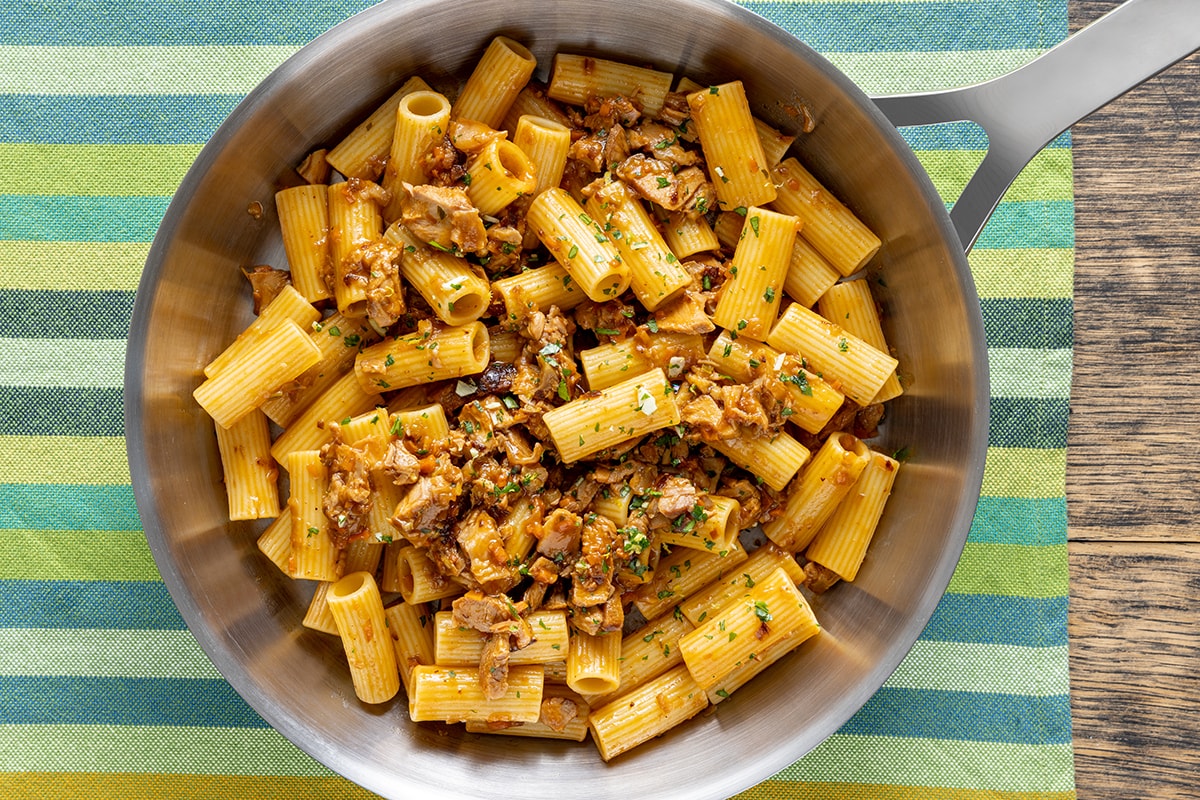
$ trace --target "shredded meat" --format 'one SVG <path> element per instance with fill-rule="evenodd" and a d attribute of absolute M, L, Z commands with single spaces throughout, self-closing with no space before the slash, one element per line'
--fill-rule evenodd
<path fill-rule="evenodd" d="M 382 468 L 396 485 L 407 485 L 417 481 L 421 473 L 421 462 L 407 448 L 402 439 L 397 438 L 390 441 L 382 463 Z"/>
<path fill-rule="evenodd" d="M 653 312 L 659 331 L 689 334 L 706 334 L 714 331 L 716 327 L 706 312 L 704 299 L 691 293 L 683 293 L 665 303 Z"/>
<path fill-rule="evenodd" d="M 287 286 L 291 285 L 291 273 L 284 270 L 277 270 L 267 265 L 257 265 L 247 270 L 243 268 L 243 273 L 251 284 L 253 301 L 253 310 L 256 316 L 279 295 Z"/>
<path fill-rule="evenodd" d="M 329 472 L 328 487 L 322 499 L 323 511 L 331 523 L 331 532 L 336 546 L 342 547 L 352 538 L 364 532 L 366 519 L 371 507 L 371 496 L 370 463 L 362 451 L 343 442 L 338 423 L 333 423 L 329 426 L 333 439 L 321 448 L 321 460 Z"/>
<path fill-rule="evenodd" d="M 569 698 L 559 697 L 550 697 L 543 700 L 538 721 L 555 732 L 562 732 L 578 716 L 579 710 L 575 701 Z"/>
<path fill-rule="evenodd" d="M 578 515 L 563 509 L 554 509 L 542 524 L 537 535 L 538 541 L 537 552 L 552 559 L 556 557 L 568 557 L 579 550 L 582 522 Z"/>
<path fill-rule="evenodd" d="M 401 286 L 400 263 L 402 256 L 402 249 L 390 240 L 381 238 L 358 246 L 347 255 L 343 263 L 343 280 L 348 284 L 356 282 L 365 284 L 367 317 L 381 329 L 389 327 L 397 322 L 406 310 L 405 297 Z"/>
<path fill-rule="evenodd" d="M 641 150 L 658 159 L 679 167 L 690 166 L 700 163 L 701 159 L 697 150 L 682 147 L 677 129 L 654 121 L 645 121 L 628 133 L 628 142 L 632 149 Z"/>
<path fill-rule="evenodd" d="M 504 696 L 508 690 L 508 674 L 510 647 L 508 636 L 493 633 L 486 638 L 482 652 L 479 668 L 480 683 L 485 697 L 490 700 L 496 700 Z"/>
<path fill-rule="evenodd" d="M 670 163 L 637 153 L 624 160 L 615 170 L 616 174 L 630 185 L 639 195 L 669 211 L 686 211 L 689 215 L 702 214 L 716 207 L 715 192 L 703 170 L 698 167 L 686 167 L 677 171 Z"/>
<path fill-rule="evenodd" d="M 415 237 L 440 249 L 482 254 L 487 252 L 488 237 L 478 210 L 471 201 L 464 188 L 429 185 L 412 185 L 404 182 L 403 187 L 405 194 L 401 201 L 401 222 Z"/>
<path fill-rule="evenodd" d="M 430 530 L 437 521 L 444 517 L 461 495 L 463 487 L 462 470 L 453 464 L 447 454 L 441 453 L 434 458 L 432 474 L 424 474 L 413 483 L 398 504 L 391 519 L 393 525 L 411 539 Z"/>
<path fill-rule="evenodd" d="M 459 626 L 468 627 L 484 633 L 491 633 L 496 625 L 513 622 L 519 618 L 522 608 L 503 595 L 489 595 L 472 589 L 454 600 L 451 605 L 454 622 Z"/>
<path fill-rule="evenodd" d="M 653 510 L 669 519 L 673 519 L 683 514 L 691 512 L 699 503 L 699 495 L 694 484 L 684 478 L 672 475 L 664 478 L 660 481 L 658 490 L 661 494 L 653 505 Z"/>

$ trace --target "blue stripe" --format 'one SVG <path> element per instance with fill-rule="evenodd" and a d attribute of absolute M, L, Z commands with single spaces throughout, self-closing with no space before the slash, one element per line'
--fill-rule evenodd
<path fill-rule="evenodd" d="M 1062 545 L 1066 543 L 1066 498 L 1033 499 L 984 496 L 980 499 L 967 541 L 979 544 L 1006 544 L 1028 546 L 1045 546 Z"/>
<path fill-rule="evenodd" d="M 176 0 L 142 3 L 131 0 L 81 0 L 54 5 L 30 0 L 8 4 L 5 28 L 0 33 L 0 44 L 62 46 L 93 45 L 301 45 L 352 14 L 372 4 L 372 0 L 345 0 L 336 3 L 299 5 L 281 0 L 265 0 L 253 4 L 231 3 L 215 10 L 211 4 Z M 746 7 L 787 29 L 816 49 L 829 52 L 918 50 L 1007 49 L 1040 49 L 1066 36 L 1066 14 L 1050 14 L 1038 0 L 974 0 L 950 4 L 931 2 L 885 5 L 866 3 L 802 6 L 784 2 L 743 2 Z M 122 26 L 112 27 L 112 19 L 122 19 Z"/>
<path fill-rule="evenodd" d="M 989 415 L 989 445 L 997 447 L 1026 448 L 1066 448 L 1069 400 L 1061 398 L 1001 398 L 992 397 L 990 402 Z"/>
<path fill-rule="evenodd" d="M 1035 696 L 929 690 L 884 687 L 871 698 L 839 732 L 843 734 L 1026 744 L 1066 744 L 1071 742 L 1070 705 L 1068 695 Z"/>
<path fill-rule="evenodd" d="M 0 239 L 28 241 L 43 241 L 148 242 L 152 240 L 169 203 L 170 197 L 129 197 L 0 195 Z"/>
<path fill-rule="evenodd" d="M 242 95 L 73 95 L 41 96 L 0 94 L 0 140 L 10 142 L 54 144 L 150 144 L 156 145 L 203 144 L 242 99 Z M 981 127 L 971 121 L 900 128 L 901 135 L 913 150 L 986 150 L 989 142 Z M 1066 131 L 1048 145 L 1049 149 L 1068 149 L 1071 145 L 1070 131 Z"/>
<path fill-rule="evenodd" d="M 0 289 L 0 337 L 10 338 L 61 339 L 125 339 L 128 334 L 134 299 L 134 291 L 79 291 L 11 290 Z"/>
<path fill-rule="evenodd" d="M 120 436 L 124 433 L 123 410 L 123 390 L 119 388 L 68 388 L 0 386 L 0 435 L 37 436 Z"/>
<path fill-rule="evenodd" d="M 156 581 L 65 581 L 0 580 L 0 628 L 104 629 L 121 630 L 182 630 L 186 627 L 164 584 Z"/>
<path fill-rule="evenodd" d="M 971 122 L 954 122 L 920 126 L 905 127 L 898 129 L 901 135 L 913 150 L 921 151 L 940 150 L 970 150 L 981 151 L 989 149 L 989 141 L 984 131 L 978 124 Z M 1047 149 L 1069 149 L 1071 145 L 1071 135 L 1069 129 L 1047 145 Z"/>
<path fill-rule="evenodd" d="M 137 530 L 142 527 L 136 508 L 132 487 L 128 485 L 101 486 L 24 484 L 0 484 L 0 529 L 58 530 L 62 531 Z"/>
<path fill-rule="evenodd" d="M 47 676 L 2 676 L 0 680 L 0 722 L 12 725 L 103 725 L 265 728 L 266 724 L 224 680 L 215 679 Z"/>
<path fill-rule="evenodd" d="M 741 4 L 791 32 L 811 47 L 822 52 L 861 52 L 1041 49 L 1059 41 L 1067 35 L 1067 14 L 1051 15 L 1039 0 L 971 0 L 967 2 L 921 2 L 890 4 L 870 3 L 800 4 L 788 2 L 757 2 L 752 0 Z"/>
<path fill-rule="evenodd" d="M 205 143 L 241 99 L 242 95 L 81 95 L 10 95 L 0 95 L 0 141 L 49 144 L 144 144 L 165 145 Z"/>
<path fill-rule="evenodd" d="M 1035 598 L 947 593 L 942 599 L 921 637 L 926 640 L 1039 647 L 1065 646 L 1068 640 L 1066 627 L 1067 609 L 1067 597 Z"/>
<path fill-rule="evenodd" d="M 1069 298 L 986 298 L 981 300 L 981 308 L 988 347 L 997 348 L 1070 349 L 1073 344 L 1073 301 Z"/>
<path fill-rule="evenodd" d="M 1069 249 L 1074 247 L 1074 203 L 1070 200 L 1007 202 L 999 205 L 986 225 L 975 245 L 975 249 Z"/>
<path fill-rule="evenodd" d="M 5 26 L 0 31 L 0 45 L 82 46 L 97 45 L 111 46 L 244 45 L 302 45 L 352 14 L 373 4 L 376 0 L 345 0 L 323 3 L 297 3 L 284 0 L 259 0 L 253 3 L 227 2 L 195 2 L 191 0 L 157 0 L 150 2 L 135 0 L 70 0 L 48 3 L 37 0 L 17 0 L 5 6 Z"/>

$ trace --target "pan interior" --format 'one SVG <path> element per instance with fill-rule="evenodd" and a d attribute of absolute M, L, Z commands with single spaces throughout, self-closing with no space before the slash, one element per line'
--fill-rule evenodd
<path fill-rule="evenodd" d="M 296 54 L 246 99 L 204 149 L 167 212 L 138 290 L 125 377 L 127 438 L 138 507 L 159 569 L 187 623 L 220 671 L 265 720 L 328 767 L 385 796 L 471 797 L 481 774 L 512 798 L 544 796 L 546 780 L 584 780 L 594 798 L 626 796 L 635 779 L 644 797 L 726 797 L 774 774 L 830 736 L 874 693 L 910 648 L 948 584 L 973 516 L 981 478 L 986 426 L 986 362 L 978 304 L 962 252 L 936 195 L 906 146 L 862 93 L 824 60 L 751 13 L 719 0 L 659 0 L 654 16 L 672 23 L 650 25 L 637 3 L 463 1 L 384 3 L 353 18 Z M 332 144 L 410 74 L 447 88 L 470 69 L 491 36 L 507 34 L 532 48 L 544 79 L 555 50 L 593 54 L 654 66 L 705 83 L 741 78 L 758 114 L 784 130 L 796 131 L 800 106 L 811 112 L 817 127 L 796 141 L 799 157 L 886 242 L 869 271 L 887 316 L 886 330 L 911 384 L 892 407 L 877 450 L 910 452 L 868 561 L 853 584 L 841 586 L 813 603 L 825 631 L 705 716 L 606 765 L 591 746 L 481 737 L 408 721 L 402 698 L 376 710 L 355 701 L 338 642 L 300 627 L 312 586 L 294 584 L 258 553 L 254 543 L 261 526 L 229 522 L 211 422 L 190 398 L 203 367 L 251 318 L 241 267 L 262 263 L 284 265 L 273 198 L 277 180 L 315 147 Z"/>

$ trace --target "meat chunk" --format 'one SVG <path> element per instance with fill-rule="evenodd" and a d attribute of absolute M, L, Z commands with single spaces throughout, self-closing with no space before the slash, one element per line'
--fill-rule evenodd
<path fill-rule="evenodd" d="M 359 245 L 345 257 L 342 266 L 343 279 L 347 285 L 357 282 L 365 286 L 367 317 L 381 329 L 385 329 L 396 323 L 405 312 L 406 305 L 401 283 L 400 270 L 402 251 L 398 245 L 386 239 L 379 239 Z"/>
<path fill-rule="evenodd" d="M 618 537 L 616 525 L 608 518 L 598 514 L 588 514 L 582 527 L 580 541 L 580 558 L 576 564 L 572 587 L 571 604 L 580 609 L 605 603 L 613 596 L 615 589 L 613 582 L 615 545 Z"/>
<path fill-rule="evenodd" d="M 504 696 L 508 689 L 508 673 L 510 650 L 509 638 L 505 635 L 493 634 L 486 638 L 482 652 L 479 667 L 480 684 L 485 697 L 490 700 L 495 700 Z"/>
<path fill-rule="evenodd" d="M 417 481 L 421 473 L 421 465 L 419 460 L 410 452 L 401 439 L 396 439 L 390 442 L 382 463 L 382 468 L 396 485 L 407 485 Z"/>
<path fill-rule="evenodd" d="M 685 478 L 679 476 L 671 475 L 660 481 L 658 490 L 661 494 L 654 505 L 653 510 L 669 519 L 673 519 L 683 514 L 691 512 L 699 502 L 699 495 L 694 484 Z"/>
<path fill-rule="evenodd" d="M 578 551 L 582 529 L 582 521 L 578 515 L 561 508 L 551 512 L 543 522 L 537 535 L 538 540 L 537 553 L 552 559 L 567 557 Z"/>
<path fill-rule="evenodd" d="M 488 237 L 478 210 L 473 204 L 463 188 L 428 185 L 415 186 L 404 182 L 403 187 L 406 196 L 401 201 L 401 223 L 417 238 L 441 249 L 481 255 L 487 253 Z"/>
<path fill-rule="evenodd" d="M 514 621 L 520 617 L 521 608 L 504 595 L 486 594 L 476 590 L 470 590 L 454 600 L 451 605 L 453 618 L 457 625 L 470 628 L 485 633 L 491 633 L 496 625 Z"/>
<path fill-rule="evenodd" d="M 463 492 L 463 477 L 461 469 L 453 464 L 447 454 L 441 453 L 435 457 L 431 474 L 421 476 L 408 490 L 398 504 L 391 519 L 393 525 L 411 539 L 431 530 L 435 522 L 443 518 L 456 502 Z"/>
<path fill-rule="evenodd" d="M 659 330 L 665 332 L 702 335 L 712 332 L 716 327 L 706 312 L 704 299 L 690 292 L 685 292 L 671 299 L 655 310 L 654 317 Z"/>
<path fill-rule="evenodd" d="M 697 165 L 701 160 L 697 150 L 685 148 L 681 145 L 678 130 L 656 121 L 645 121 L 628 133 L 629 144 L 632 149 L 641 150 L 660 160 L 679 167 Z"/>
<path fill-rule="evenodd" d="M 243 273 L 250 283 L 253 297 L 253 311 L 257 315 L 279 295 L 287 286 L 291 285 L 291 276 L 289 271 L 275 269 L 267 265 L 257 265 L 247 270 L 243 268 Z"/>
<path fill-rule="evenodd" d="M 574 700 L 564 697 L 550 697 L 543 700 L 540 711 L 539 722 L 556 732 L 562 732 L 578 715 L 578 706 Z"/>
<path fill-rule="evenodd" d="M 669 211 L 686 211 L 690 214 L 702 214 L 716 207 L 715 193 L 703 170 L 698 167 L 687 167 L 677 170 L 669 163 L 639 153 L 630 156 L 615 169 L 616 174 L 630 185 L 639 195 Z"/>
<path fill-rule="evenodd" d="M 816 594 L 824 593 L 842 579 L 838 574 L 824 566 L 810 560 L 803 567 L 805 578 L 804 585 Z"/>
<path fill-rule="evenodd" d="M 342 439 L 339 426 L 335 423 L 329 427 L 333 433 L 333 440 L 321 448 L 321 459 L 329 473 L 328 487 L 322 499 L 323 511 L 332 523 L 332 533 L 335 544 L 340 547 L 365 530 L 366 517 L 371 507 L 371 482 L 369 472 L 370 464 L 363 451 L 345 443 Z"/>

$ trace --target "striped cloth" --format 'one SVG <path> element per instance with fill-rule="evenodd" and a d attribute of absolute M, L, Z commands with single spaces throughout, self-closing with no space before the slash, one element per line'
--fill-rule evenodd
<path fill-rule="evenodd" d="M 301 44 L 368 4 L 366 0 L 218 2 L 118 0 L 0 1 L 0 538 L 0 797 L 344 798 L 370 796 L 309 759 L 265 724 L 219 676 L 187 632 L 154 567 L 135 509 L 123 441 L 121 369 L 134 291 L 151 240 L 170 196 L 204 141 L 248 90 Z M 1040 155 L 1008 194 L 970 257 L 980 293 L 992 365 L 991 437 L 982 500 L 960 567 L 928 628 L 898 671 L 844 728 L 807 757 L 742 798 L 988 798 L 1064 800 L 1075 797 L 1067 675 L 1067 574 L 1064 470 L 1072 339 L 1073 202 L 1070 139 L 1064 135 Z M 873 93 L 924 90 L 974 82 L 1010 70 L 1066 36 L 1066 0 L 795 0 L 745 4 L 794 32 Z M 947 201 L 954 199 L 986 146 L 981 132 L 964 123 L 903 132 Z"/>

